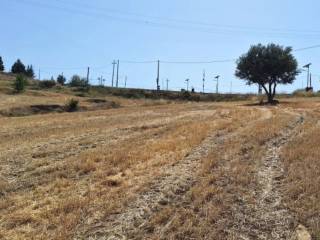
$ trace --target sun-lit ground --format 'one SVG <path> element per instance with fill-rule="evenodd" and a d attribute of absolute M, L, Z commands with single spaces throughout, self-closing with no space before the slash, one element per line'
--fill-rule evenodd
<path fill-rule="evenodd" d="M 300 132 L 281 149 L 281 161 L 285 172 L 280 191 L 283 196 L 282 200 L 294 217 L 296 223 L 304 224 L 315 238 L 320 238 L 320 194 L 319 189 L 320 153 L 318 148 L 320 124 L 320 100 L 316 98 L 283 100 L 278 107 L 265 107 L 251 106 L 244 102 L 224 103 L 201 103 L 135 100 L 107 97 L 106 100 L 116 102 L 120 105 L 115 108 L 101 109 L 71 113 L 54 113 L 16 117 L 0 117 L 0 239 L 70 239 L 90 231 L 98 224 L 111 219 L 110 217 L 126 211 L 139 195 L 147 191 L 156 179 L 161 179 L 165 172 L 190 155 L 209 135 L 216 134 L 226 137 L 202 157 L 192 175 L 196 180 L 183 195 L 183 201 L 167 203 L 150 216 L 146 225 L 131 232 L 131 238 L 142 239 L 232 239 L 229 230 L 234 228 L 233 216 L 237 215 L 239 201 L 243 203 L 253 201 L 252 191 L 257 185 L 256 175 L 266 150 L 267 142 L 276 137 L 298 117 L 303 117 L 304 123 L 298 126 Z M 5 111 L 17 107 L 28 106 L 34 104 L 64 104 L 71 97 L 67 94 L 39 91 L 29 91 L 21 95 L 0 93 L 0 110 Z M 91 106 L 87 98 L 79 98 L 81 106 Z"/>

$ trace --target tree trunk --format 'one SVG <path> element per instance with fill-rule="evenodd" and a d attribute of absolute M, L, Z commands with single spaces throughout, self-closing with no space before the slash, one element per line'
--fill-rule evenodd
<path fill-rule="evenodd" d="M 274 100 L 273 101 L 274 97 L 272 89 L 272 84 L 268 84 L 270 85 L 267 87 L 265 85 L 261 85 L 265 91 L 268 100 L 267 100 L 269 104 L 271 104 L 275 101 Z"/>
<path fill-rule="evenodd" d="M 261 85 L 266 93 L 268 99 L 268 103 L 271 104 L 275 103 L 274 102 L 274 98 L 276 91 L 276 83 L 273 87 L 271 82 L 270 84 L 269 82 L 269 86 Z"/>

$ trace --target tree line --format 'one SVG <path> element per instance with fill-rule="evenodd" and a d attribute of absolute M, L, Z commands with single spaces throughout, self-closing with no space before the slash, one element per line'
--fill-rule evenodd
<path fill-rule="evenodd" d="M 25 75 L 25 76 L 30 78 L 34 78 L 35 76 L 34 72 L 33 67 L 34 66 L 30 65 L 25 66 L 20 59 L 16 59 L 18 60 L 12 65 L 11 70 L 10 72 L 16 74 L 21 74 Z M 0 55 L 0 72 L 4 72 L 5 69 L 2 57 Z"/>
<path fill-rule="evenodd" d="M 33 78 L 35 77 L 34 70 L 32 65 L 29 65 L 25 66 L 25 65 L 20 59 L 16 59 L 18 60 L 12 65 L 11 70 L 10 72 L 14 74 L 22 75 L 26 77 Z M 56 84 L 57 83 L 61 85 L 65 85 L 67 81 L 65 77 L 61 73 L 55 80 L 52 76 L 50 80 L 43 80 L 41 84 L 44 88 L 45 87 L 49 88 L 55 86 Z M 86 78 L 82 78 L 78 75 L 73 75 L 70 80 L 69 85 L 75 87 L 85 87 L 89 85 Z M 4 72 L 6 70 L 5 69 L 2 57 L 0 55 L 0 72 Z"/>

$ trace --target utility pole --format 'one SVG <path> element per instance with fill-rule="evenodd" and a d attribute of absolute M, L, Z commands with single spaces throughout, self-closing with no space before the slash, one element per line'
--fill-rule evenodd
<path fill-rule="evenodd" d="M 218 75 L 215 77 L 216 81 L 216 94 L 218 94 L 219 90 L 219 81 L 220 75 Z"/>
<path fill-rule="evenodd" d="M 125 76 L 125 87 L 126 89 L 127 81 L 127 76 Z"/>
<path fill-rule="evenodd" d="M 306 90 L 308 91 L 311 87 L 311 82 L 309 87 L 310 75 L 310 67 L 312 64 L 313 63 L 308 63 L 310 64 L 305 64 L 307 65 L 303 66 L 303 68 L 307 68 L 307 73 L 308 71 L 307 76 L 307 86 Z"/>
<path fill-rule="evenodd" d="M 88 67 L 87 70 L 87 76 L 86 81 L 88 85 L 89 83 L 89 77 L 90 71 L 90 67 Z"/>
<path fill-rule="evenodd" d="M 232 89 L 233 85 L 232 87 L 233 83 L 231 79 L 230 86 L 230 94 L 232 94 Z"/>
<path fill-rule="evenodd" d="M 260 83 L 258 86 L 258 95 L 261 95 L 262 93 L 262 85 Z"/>
<path fill-rule="evenodd" d="M 115 59 L 112 63 L 113 67 L 112 78 L 111 86 L 114 87 L 114 78 L 115 68 L 116 62 Z"/>
<path fill-rule="evenodd" d="M 189 83 L 190 79 L 187 79 L 185 80 L 187 84 L 187 90 L 188 92 Z"/>
<path fill-rule="evenodd" d="M 38 78 L 40 81 L 41 79 L 41 71 L 39 67 Z"/>
<path fill-rule="evenodd" d="M 160 60 L 158 60 L 157 63 L 157 80 L 156 78 L 157 86 L 157 91 L 160 91 L 159 79 L 160 77 Z"/>
<path fill-rule="evenodd" d="M 202 85 L 203 89 L 203 95 L 205 92 L 205 69 L 203 72 L 203 87 Z"/>
<path fill-rule="evenodd" d="M 168 83 L 169 83 L 169 79 L 166 79 L 166 90 L 168 91 L 169 90 Z"/>
<path fill-rule="evenodd" d="M 119 59 L 117 62 L 117 75 L 116 82 L 116 86 L 118 89 L 119 75 Z"/>

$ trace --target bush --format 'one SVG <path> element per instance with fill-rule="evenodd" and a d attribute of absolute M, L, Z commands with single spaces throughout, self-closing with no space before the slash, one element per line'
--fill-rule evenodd
<path fill-rule="evenodd" d="M 27 84 L 27 82 L 24 76 L 22 75 L 18 75 L 15 80 L 14 82 L 14 86 L 13 86 L 16 92 L 20 93 L 20 92 L 24 91 Z"/>
<path fill-rule="evenodd" d="M 56 86 L 56 82 L 53 80 L 44 80 L 39 82 L 39 87 L 42 88 L 54 88 L 52 87 Z"/>
<path fill-rule="evenodd" d="M 71 87 L 87 87 L 88 85 L 87 81 L 85 80 L 87 79 L 81 78 L 79 77 L 81 76 L 75 75 L 73 76 L 72 77 L 70 83 L 69 83 Z"/>
<path fill-rule="evenodd" d="M 79 106 L 77 105 L 79 105 L 79 101 L 74 99 L 71 99 L 67 102 L 66 107 L 66 111 L 71 112 L 77 111 Z"/>

